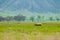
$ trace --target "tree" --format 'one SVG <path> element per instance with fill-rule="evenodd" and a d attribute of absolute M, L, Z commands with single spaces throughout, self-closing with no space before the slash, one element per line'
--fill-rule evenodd
<path fill-rule="evenodd" d="M 33 23 L 34 20 L 34 17 L 30 17 L 30 19 Z"/>
<path fill-rule="evenodd" d="M 4 17 L 0 16 L 0 21 L 4 21 Z"/>
<path fill-rule="evenodd" d="M 40 17 L 38 14 L 37 19 L 39 23 L 41 16 Z"/>
<path fill-rule="evenodd" d="M 22 21 L 25 21 L 26 20 L 26 16 L 22 16 Z"/>
<path fill-rule="evenodd" d="M 18 16 L 14 16 L 14 20 L 19 21 L 25 21 L 26 17 L 22 15 L 21 16 L 17 15 Z"/>
<path fill-rule="evenodd" d="M 49 20 L 52 21 L 53 21 L 53 17 L 50 17 Z"/>
<path fill-rule="evenodd" d="M 42 20 L 45 21 L 45 16 L 42 16 Z"/>
<path fill-rule="evenodd" d="M 59 18 L 58 18 L 55 19 L 58 21 L 60 20 Z"/>
<path fill-rule="evenodd" d="M 10 21 L 14 18 L 12 16 L 8 16 L 6 17 L 5 18 L 6 21 Z"/>

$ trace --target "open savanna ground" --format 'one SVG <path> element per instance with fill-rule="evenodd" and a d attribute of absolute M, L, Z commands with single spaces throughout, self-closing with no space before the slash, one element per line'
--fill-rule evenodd
<path fill-rule="evenodd" d="M 60 22 L 50 22 L 42 23 L 42 26 L 37 26 L 33 25 L 36 23 L 33 23 L 29 22 L 31 23 L 26 22 L 22 23 L 24 22 L 0 22 L 0 40 L 60 40 Z"/>

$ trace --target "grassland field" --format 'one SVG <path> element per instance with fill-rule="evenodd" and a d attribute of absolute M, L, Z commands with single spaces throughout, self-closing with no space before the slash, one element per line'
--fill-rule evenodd
<path fill-rule="evenodd" d="M 33 25 L 36 23 L 30 22 L 31 23 L 26 22 L 22 23 L 24 22 L 0 22 L 0 40 L 60 40 L 60 22 L 50 22 L 42 23 L 42 26 L 37 26 Z"/>

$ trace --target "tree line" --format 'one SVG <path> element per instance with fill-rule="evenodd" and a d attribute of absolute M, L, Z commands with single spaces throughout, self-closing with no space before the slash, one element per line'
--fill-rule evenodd
<path fill-rule="evenodd" d="M 22 15 L 19 15 L 15 16 L 5 16 L 7 17 L 0 16 L 0 22 L 5 21 L 26 21 L 27 19 L 27 17 Z M 37 20 L 39 23 L 42 19 L 44 22 L 45 16 L 42 16 L 42 17 L 39 15 L 38 14 L 36 18 L 34 16 L 30 16 L 29 19 L 30 21 L 35 22 L 33 21 Z M 52 17 L 48 17 L 48 20 L 51 21 L 60 21 L 60 18 L 56 17 L 55 19 Z"/>

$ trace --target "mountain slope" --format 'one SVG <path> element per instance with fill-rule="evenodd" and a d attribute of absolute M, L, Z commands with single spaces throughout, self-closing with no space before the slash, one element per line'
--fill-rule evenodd
<path fill-rule="evenodd" d="M 60 11 L 60 0 L 0 0 L 0 11 L 8 10 L 11 11 L 19 11 L 23 9 L 26 9 L 32 12 L 45 13 L 46 12 L 59 13 Z"/>

